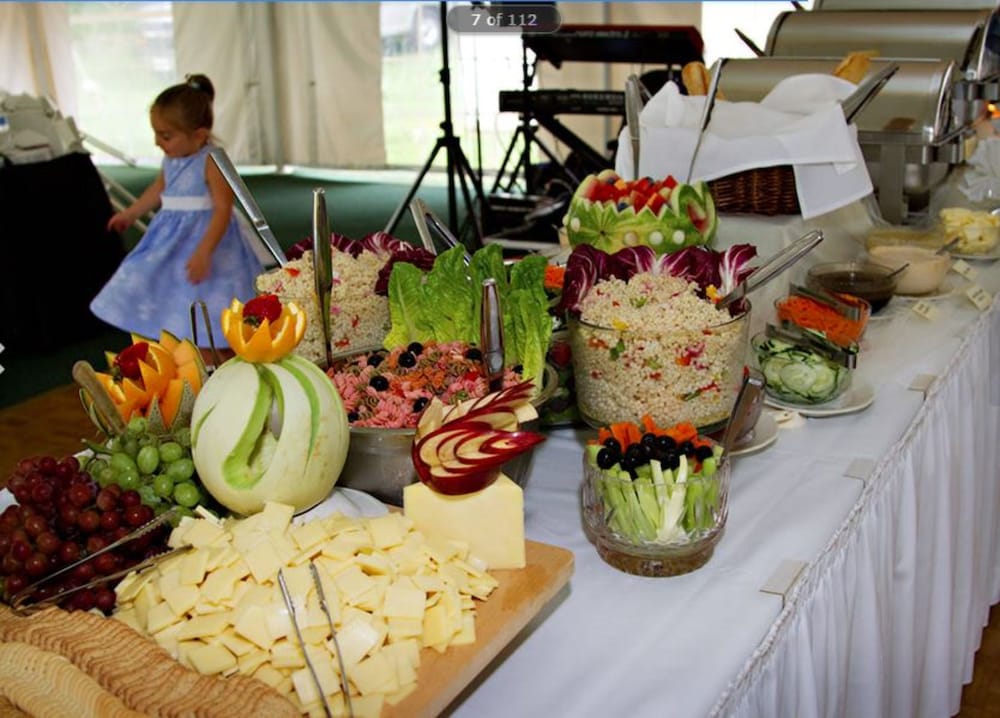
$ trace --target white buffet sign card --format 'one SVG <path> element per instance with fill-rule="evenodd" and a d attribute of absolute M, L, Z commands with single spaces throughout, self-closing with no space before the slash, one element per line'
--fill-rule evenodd
<path fill-rule="evenodd" d="M 977 276 L 977 271 L 974 267 L 964 260 L 958 259 L 951 265 L 951 270 L 957 273 L 972 282 Z"/>
<path fill-rule="evenodd" d="M 988 309 L 992 303 L 992 295 L 987 291 L 978 285 L 973 284 L 965 290 L 965 295 L 980 311 L 984 311 Z"/>
<path fill-rule="evenodd" d="M 876 463 L 873 460 L 865 458 L 855 458 L 848 466 L 844 473 L 845 477 L 862 480 L 863 481 L 867 480 L 873 471 Z"/>
<path fill-rule="evenodd" d="M 934 304 L 926 300 L 921 300 L 914 303 L 911 307 L 911 311 L 912 311 L 919 316 L 929 321 L 934 321 L 940 316 L 940 312 Z"/>
<path fill-rule="evenodd" d="M 937 377 L 932 374 L 917 374 L 908 387 L 909 390 L 926 393 Z"/>
<path fill-rule="evenodd" d="M 790 589 L 806 566 L 806 562 L 787 559 L 783 561 L 760 589 L 761 592 L 768 593 L 781 596 L 784 604 Z"/>

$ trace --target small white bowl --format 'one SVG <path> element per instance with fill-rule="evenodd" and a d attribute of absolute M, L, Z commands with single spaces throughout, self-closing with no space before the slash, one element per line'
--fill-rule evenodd
<path fill-rule="evenodd" d="M 897 276 L 896 294 L 905 295 L 923 295 L 936 291 L 944 281 L 951 263 L 950 255 L 937 255 L 934 250 L 923 247 L 907 245 L 883 245 L 871 247 L 868 252 L 875 261 L 896 269 L 908 263 L 908 267 Z"/>

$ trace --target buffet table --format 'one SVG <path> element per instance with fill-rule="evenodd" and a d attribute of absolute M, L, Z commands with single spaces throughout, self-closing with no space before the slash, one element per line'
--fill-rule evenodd
<path fill-rule="evenodd" d="M 692 573 L 668 579 L 626 575 L 605 564 L 583 534 L 579 503 L 583 441 L 593 432 L 567 429 L 554 430 L 536 452 L 525 495 L 527 537 L 573 550 L 576 564 L 571 583 L 452 707 L 455 716 L 824 716 L 940 716 L 956 714 L 991 605 L 1000 600 L 1000 380 L 993 369 L 1000 358 L 1000 309 L 995 301 L 981 311 L 960 292 L 965 280 L 951 273 L 952 295 L 932 301 L 938 315 L 931 321 L 913 312 L 914 301 L 897 297 L 868 325 L 855 379 L 875 386 L 874 404 L 854 414 L 801 418 L 783 425 L 773 446 L 734 458 L 727 530 L 708 565 Z M 751 240 L 765 255 L 798 236 L 800 221 L 723 217 L 724 245 Z M 819 225 L 828 235 L 820 255 L 855 254 L 864 247 L 848 234 L 831 243 L 841 224 Z M 1000 264 L 976 263 L 976 283 L 993 294 L 1000 291 Z M 754 297 L 758 322 L 771 317 L 771 303 Z"/>

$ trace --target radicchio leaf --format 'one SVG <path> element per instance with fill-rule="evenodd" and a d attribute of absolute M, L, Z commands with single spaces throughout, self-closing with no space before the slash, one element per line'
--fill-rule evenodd
<path fill-rule="evenodd" d="M 722 252 L 719 264 L 720 283 L 717 285 L 720 295 L 724 296 L 732 291 L 737 285 L 754 270 L 748 264 L 757 254 L 756 247 L 750 244 L 738 244 L 730 247 Z"/>

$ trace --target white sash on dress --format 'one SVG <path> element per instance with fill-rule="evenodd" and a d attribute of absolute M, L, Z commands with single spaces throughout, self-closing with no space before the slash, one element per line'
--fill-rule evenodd
<path fill-rule="evenodd" d="M 161 209 L 165 210 L 184 211 L 195 211 L 208 210 L 212 209 L 211 197 L 207 195 L 200 196 L 161 196 Z"/>

